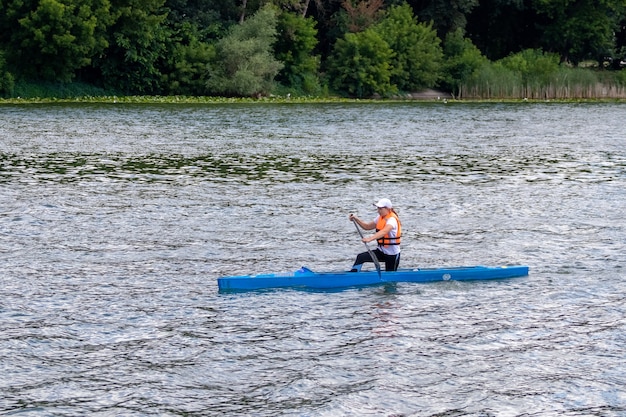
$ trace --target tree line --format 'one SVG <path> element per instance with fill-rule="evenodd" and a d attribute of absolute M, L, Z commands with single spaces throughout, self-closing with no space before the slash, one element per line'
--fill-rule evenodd
<path fill-rule="evenodd" d="M 389 96 L 430 88 L 440 88 L 457 96 L 482 97 L 584 96 L 598 94 L 593 88 L 615 88 L 616 96 L 624 95 L 626 56 L 626 0 L 351 0 L 0 0 L 0 96 L 11 97 L 25 92 L 25 86 L 52 83 L 56 85 L 78 84 L 92 86 L 102 92 L 121 94 L 215 96 L 244 97 L 277 94 L 316 95 L 338 94 L 353 97 Z M 580 68 L 586 65 L 596 70 Z"/>

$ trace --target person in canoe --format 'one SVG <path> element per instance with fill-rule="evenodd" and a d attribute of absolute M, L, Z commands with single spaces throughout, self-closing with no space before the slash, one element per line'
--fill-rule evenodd
<path fill-rule="evenodd" d="M 378 214 L 374 220 L 370 221 L 363 221 L 353 214 L 349 214 L 349 220 L 355 222 L 362 228 L 366 230 L 376 230 L 373 235 L 363 237 L 362 240 L 365 244 L 376 240 L 379 246 L 373 251 L 368 251 L 358 254 L 350 272 L 359 272 L 365 262 L 374 262 L 371 254 L 375 255 L 377 260 L 385 263 L 385 271 L 396 271 L 398 267 L 400 258 L 401 230 L 401 223 L 397 214 L 393 208 L 391 201 L 384 197 L 374 204 L 377 208 Z"/>

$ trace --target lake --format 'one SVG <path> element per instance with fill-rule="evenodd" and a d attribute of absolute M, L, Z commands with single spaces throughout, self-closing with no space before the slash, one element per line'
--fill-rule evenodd
<path fill-rule="evenodd" d="M 626 220 L 626 163 L 625 104 L 608 103 L 416 103 L 250 104 L 0 104 L 0 414 L 15 416 L 477 416 L 626 416 Z M 288 289 L 220 294 L 216 280 L 219 276 L 296 270 L 304 265 L 315 271 L 346 270 L 364 248 L 348 214 L 374 219 L 373 202 L 389 197 L 400 214 L 404 234 L 400 267 L 524 264 L 530 266 L 530 276 L 505 280 L 364 287 L 329 292 Z"/>

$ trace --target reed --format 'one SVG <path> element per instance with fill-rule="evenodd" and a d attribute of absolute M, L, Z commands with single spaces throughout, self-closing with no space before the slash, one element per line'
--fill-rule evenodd
<path fill-rule="evenodd" d="M 540 100 L 607 99 L 626 99 L 626 71 L 605 71 L 559 66 L 557 70 L 546 74 L 522 74 L 497 63 L 487 63 L 467 80 L 461 84 L 459 98 L 464 99 L 517 99 Z"/>

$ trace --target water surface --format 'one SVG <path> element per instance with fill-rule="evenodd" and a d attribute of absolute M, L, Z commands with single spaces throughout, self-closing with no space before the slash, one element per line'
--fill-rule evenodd
<path fill-rule="evenodd" d="M 621 126 L 625 108 L 618 104 L 375 104 L 93 105 L 5 105 L 0 108 L 0 411 L 4 415 L 65 415 L 444 416 L 625 416 L 626 412 L 625 274 L 626 230 L 623 213 L 626 194 L 626 143 Z M 529 277 L 491 282 L 414 284 L 320 292 L 286 290 L 225 294 L 217 292 L 217 276 L 293 270 L 305 265 L 314 270 L 346 270 L 363 246 L 347 215 L 375 216 L 371 203 L 389 196 L 399 210 L 405 233 L 401 266 L 526 264 L 532 268 Z"/>

